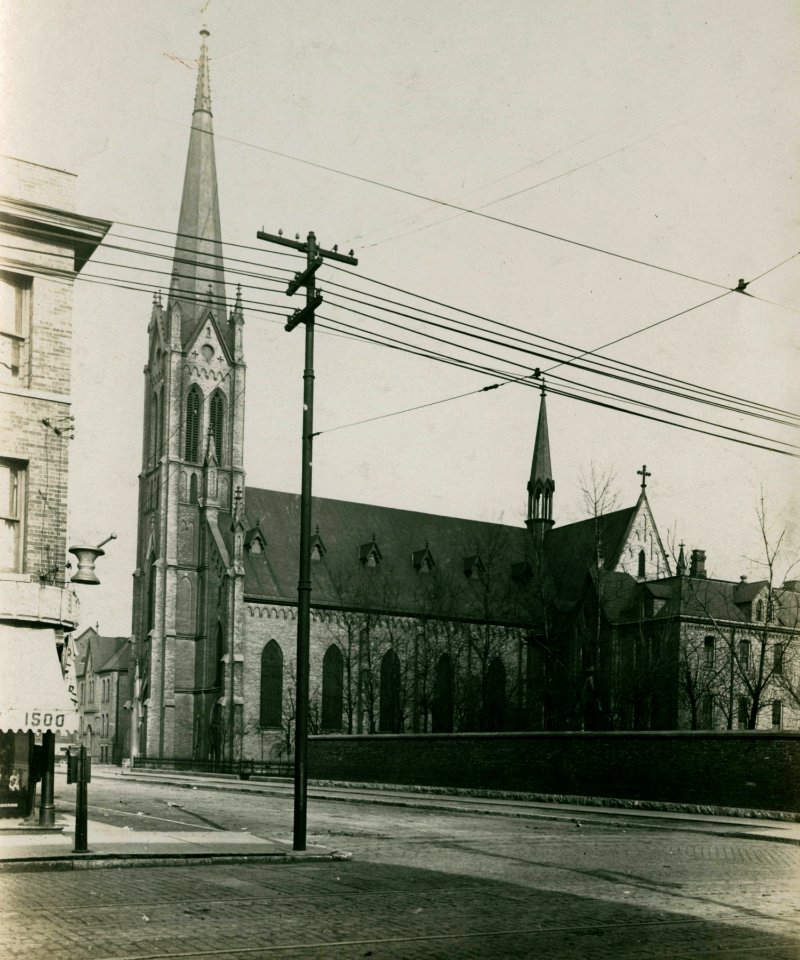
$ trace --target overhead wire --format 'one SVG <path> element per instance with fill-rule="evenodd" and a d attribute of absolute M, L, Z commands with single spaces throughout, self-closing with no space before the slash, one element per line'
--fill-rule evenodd
<path fill-rule="evenodd" d="M 727 285 L 700 277 L 639 258 L 615 252 L 603 247 L 581 241 L 504 218 L 427 195 L 328 165 L 303 158 L 237 138 L 215 133 L 215 139 L 222 139 L 331 173 L 427 202 L 504 225 L 593 252 L 669 274 L 724 289 L 730 289 Z"/>
<path fill-rule="evenodd" d="M 158 273 L 160 271 L 155 271 L 148 268 L 143 268 L 131 267 L 130 265 L 124 264 L 110 263 L 106 262 L 106 264 L 118 269 L 134 269 L 153 274 Z M 480 336 L 479 339 L 498 345 L 504 348 L 519 349 L 514 347 L 505 342 L 484 336 Z M 93 278 L 100 282 L 108 282 L 118 286 L 123 286 L 117 282 L 117 278 L 104 277 L 103 275 L 99 275 Z M 792 259 L 794 257 L 789 257 L 769 270 L 764 272 L 761 276 L 765 275 L 780 266 Z M 712 425 L 725 430 L 737 430 L 737 428 L 730 428 L 723 424 L 716 424 L 709 421 L 701 421 L 710 423 Z M 568 361 L 559 361 L 555 366 L 560 366 L 569 363 L 574 364 L 574 361 L 580 358 L 576 357 Z M 137 283 L 137 287 L 128 287 L 128 289 L 140 289 L 144 286 L 145 290 L 149 285 L 139 283 L 135 281 Z M 408 328 L 403 328 L 415 335 L 429 336 L 428 335 L 419 331 L 408 330 Z M 439 403 L 446 402 L 451 399 L 456 399 L 454 398 L 446 398 L 443 400 L 434 402 L 432 405 L 438 405 Z M 462 350 L 471 349 L 457 343 L 456 348 Z M 641 402 L 630 398 L 622 398 L 628 402 L 639 403 Z M 674 411 L 668 411 L 671 415 L 680 416 L 686 416 Z M 147 251 L 135 251 L 128 248 L 124 252 L 130 252 L 147 253 Z M 267 292 L 279 292 L 269 288 L 259 288 Z M 149 254 L 152 256 L 157 256 L 165 259 L 169 259 L 159 254 Z M 487 388 L 482 388 L 478 391 L 474 392 L 482 392 L 486 389 L 491 389 L 491 387 Z M 377 319 L 383 322 L 387 322 L 381 318 L 375 318 L 373 315 L 373 319 Z M 719 295 L 721 297 L 732 291 L 726 290 L 725 294 Z M 581 385 L 574 385 L 574 389 L 579 389 Z M 747 431 L 736 431 L 749 435 Z M 593 351 L 588 351 L 582 355 L 587 355 Z M 582 389 L 596 389 L 589 387 L 585 387 Z M 596 350 L 603 349 L 603 346 L 596 348 Z M 271 311 L 263 311 L 266 313 L 274 313 Z M 191 261 L 192 264 L 196 263 L 196 260 Z M 89 275 L 89 279 L 93 279 L 92 275 Z M 464 331 L 457 331 L 462 335 Z M 411 319 L 419 320 L 420 319 L 415 317 Z M 196 251 L 191 252 L 196 256 Z M 383 307 L 379 307 L 379 309 L 387 309 Z M 777 442 L 784 443 L 784 441 L 774 441 Z M 179 257 L 177 262 L 182 261 Z M 160 272 L 166 274 L 165 270 Z M 752 435 L 755 436 L 761 437 L 761 435 Z M 433 338 L 438 340 L 442 338 Z M 438 327 L 443 325 L 437 324 Z M 770 438 L 761 438 L 764 439 L 772 439 Z M 276 278 L 274 279 L 278 280 L 281 278 Z M 720 299 L 718 297 L 712 299 Z M 208 302 L 208 298 L 206 298 L 206 302 Z M 353 298 L 345 298 L 349 300 Z M 480 351 L 472 351 L 476 353 Z M 524 351 L 530 353 L 531 351 Z M 495 359 L 501 359 L 496 357 L 495 357 Z M 642 384 L 635 384 L 640 386 Z M 633 335 L 632 333 L 627 336 Z M 688 309 L 694 309 L 693 307 Z M 273 311 L 276 313 L 279 311 Z M 360 311 L 354 311 L 357 313 Z M 663 320 L 658 322 L 664 322 Z M 589 372 L 595 372 L 594 370 Z M 250 272 L 248 272 L 249 276 Z"/>
<path fill-rule="evenodd" d="M 655 379 L 654 383 L 661 384 L 666 382 L 676 384 L 693 391 L 697 391 L 704 395 L 713 396 L 734 400 L 738 404 L 742 404 L 753 409 L 768 410 L 772 412 L 779 412 L 789 416 L 799 416 L 787 411 L 783 411 L 759 403 L 694 384 L 674 378 L 635 364 L 631 364 L 611 358 L 599 358 L 600 360 L 619 366 L 624 366 L 647 379 Z M 726 295 L 730 290 L 726 293 L 702 302 L 677 313 L 640 328 L 606 344 L 597 347 L 592 350 L 583 350 L 574 355 L 567 354 L 567 359 L 557 359 L 553 369 L 560 365 L 570 364 L 575 365 L 576 361 L 582 357 L 593 355 L 605 347 L 612 344 L 631 337 L 637 333 L 675 318 L 714 301 Z M 459 313 L 478 318 L 502 329 L 523 333 L 526 338 L 533 338 L 557 345 L 568 351 L 579 351 L 580 349 L 560 341 L 537 334 L 497 321 L 492 318 L 457 308 L 439 301 L 432 301 L 436 304 Z M 145 250 L 141 251 L 134 248 L 111 245 L 114 249 L 121 250 L 127 253 L 138 253 L 144 256 L 158 258 L 169 261 L 173 265 L 177 263 L 186 263 L 192 265 L 197 263 L 198 253 L 193 249 L 175 245 L 173 257 Z M 95 258 L 94 263 L 106 265 L 119 269 L 127 269 L 152 273 L 156 275 L 160 273 L 165 276 L 170 275 L 167 271 L 160 271 L 150 268 L 137 267 L 112 261 L 99 260 Z M 408 307 L 397 301 L 364 292 L 345 284 L 338 284 L 330 279 L 327 284 L 339 287 L 386 302 L 401 306 Z M 262 264 L 262 270 L 259 274 L 254 271 L 228 270 L 229 274 L 261 279 L 273 280 L 280 283 L 285 282 L 279 277 L 264 277 Z M 451 322 L 464 323 L 458 320 L 414 306 L 413 310 Z M 241 284 L 244 288 L 272 293 L 281 292 L 274 288 L 261 286 L 253 284 Z M 192 254 L 192 259 L 177 257 L 178 250 L 186 250 Z M 420 296 L 409 291 L 404 291 L 387 284 L 382 284 L 415 297 Z M 254 266 L 260 266 L 255 261 L 238 261 Z M 272 267 L 281 271 L 287 272 L 289 268 L 279 267 Z M 403 315 L 416 320 L 421 320 L 405 312 Z M 381 304 L 377 304 L 378 309 L 387 310 Z M 198 261 L 201 267 L 211 265 Z M 421 298 L 427 302 L 431 302 L 430 298 Z M 158 246 L 168 246 L 159 242 Z M 363 304 L 365 301 L 354 301 Z M 764 419 L 775 419 L 769 416 Z M 202 253 L 198 256 L 208 256 Z M 345 299 L 351 299 L 340 295 Z M 258 302 L 250 300 L 254 304 Z"/>
<path fill-rule="evenodd" d="M 502 376 L 504 381 L 533 385 L 530 376 L 515 375 L 502 372 L 494 368 L 441 354 L 437 354 L 429 349 L 411 347 L 405 342 L 398 341 L 392 344 L 387 344 L 385 336 L 365 336 L 361 331 L 347 330 L 348 325 L 335 318 L 320 317 L 324 321 L 332 322 L 336 325 L 332 329 L 324 323 L 319 325 L 330 332 L 342 332 L 351 338 L 363 340 L 370 343 L 391 347 L 417 356 L 440 361 L 471 371 L 496 376 Z M 756 447 L 773 452 L 794 456 L 791 452 L 772 445 L 759 444 L 723 433 L 695 428 L 688 424 L 679 423 L 631 410 L 618 404 L 612 404 L 602 401 L 593 401 L 559 385 L 558 390 L 560 394 L 584 402 L 594 402 L 600 406 L 617 411 L 651 419 L 657 422 L 702 433 L 721 439 Z M 713 426 L 718 430 L 738 432 L 748 436 L 748 432 L 722 424 L 717 424 L 711 421 L 707 421 L 708 425 Z M 660 408 L 661 412 L 684 419 L 690 419 L 690 417 L 679 412 Z M 148 285 L 137 281 L 137 285 L 126 287 L 137 292 L 148 289 Z M 285 317 L 285 311 L 258 310 L 262 313 Z M 790 446 L 787 442 L 771 438 L 764 438 L 770 444 L 780 443 L 784 446 Z M 584 391 L 593 389 L 585 385 L 571 384 L 573 390 L 583 389 Z M 495 388 L 498 384 L 477 389 L 474 393 L 482 393 Z M 624 397 L 619 399 L 623 402 L 628 402 L 641 405 L 641 402 L 631 398 Z M 198 302 L 205 303 L 209 301 L 201 297 L 187 298 L 191 302 Z M 492 359 L 493 356 L 482 351 L 476 351 L 479 355 Z M 430 405 L 436 405 L 454 399 L 449 397 Z M 445 343 L 449 342 L 441 338 L 428 336 L 428 339 L 435 339 Z M 104 280 L 94 280 L 90 278 L 91 282 L 108 283 Z M 381 417 L 383 419 L 394 414 L 388 414 Z M 339 429 L 343 429 L 346 425 L 342 425 Z M 754 437 L 761 438 L 759 434 Z M 112 283 L 111 286 L 119 286 Z"/>

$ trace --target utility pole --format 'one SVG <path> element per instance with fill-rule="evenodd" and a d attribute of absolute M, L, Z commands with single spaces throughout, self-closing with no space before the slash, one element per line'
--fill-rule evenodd
<path fill-rule="evenodd" d="M 296 698 L 293 850 L 300 851 L 306 850 L 307 796 L 307 754 L 309 687 L 309 655 L 311 576 L 311 518 L 314 362 L 314 333 L 315 309 L 324 301 L 315 284 L 315 274 L 326 258 L 357 266 L 358 261 L 352 254 L 346 255 L 319 247 L 314 232 L 309 232 L 306 242 L 287 239 L 281 234 L 273 235 L 262 231 L 257 232 L 258 239 L 289 247 L 306 254 L 306 269 L 295 275 L 285 291 L 291 297 L 301 286 L 306 288 L 306 305 L 292 314 L 284 327 L 288 333 L 301 323 L 305 324 L 305 348 L 302 444 L 300 555 L 299 562 L 296 674 Z"/>

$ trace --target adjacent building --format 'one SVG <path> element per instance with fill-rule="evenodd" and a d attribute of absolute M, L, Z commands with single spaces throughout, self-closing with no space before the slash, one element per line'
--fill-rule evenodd
<path fill-rule="evenodd" d="M 66 582 L 67 490 L 72 419 L 70 407 L 73 282 L 111 225 L 75 211 L 75 175 L 13 158 L 0 158 L 0 802 L 7 811 L 28 813 L 26 797 L 30 799 L 35 738 L 42 734 L 52 772 L 53 734 L 69 730 L 75 710 L 66 697 L 57 654 L 67 631 L 73 629 L 77 620 L 77 597 Z"/>
<path fill-rule="evenodd" d="M 95 762 L 121 764 L 123 758 L 129 755 L 129 745 L 127 739 L 129 728 L 125 711 L 131 707 L 128 701 L 128 667 L 130 656 L 130 638 L 101 636 L 95 628 L 89 627 L 74 639 L 77 655 L 75 669 L 78 692 L 79 738 Z"/>

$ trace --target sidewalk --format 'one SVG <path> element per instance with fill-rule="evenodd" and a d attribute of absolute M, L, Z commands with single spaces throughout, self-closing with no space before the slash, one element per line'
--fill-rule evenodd
<path fill-rule="evenodd" d="M 285 862 L 346 859 L 348 855 L 334 852 L 328 848 L 311 844 L 305 852 L 295 852 L 287 842 L 260 838 L 248 833 L 216 830 L 180 831 L 137 831 L 92 820 L 88 821 L 88 853 L 74 853 L 74 817 L 62 816 L 57 825 L 63 828 L 63 832 L 51 831 L 44 833 L 16 833 L 0 829 L 0 873 L 36 870 L 73 870 L 93 867 L 150 866 L 160 864 L 173 866 L 187 863 L 236 862 Z"/>
<path fill-rule="evenodd" d="M 249 833 L 214 829 L 144 831 L 88 820 L 88 853 L 74 853 L 74 817 L 61 815 L 55 829 L 45 833 L 0 831 L 0 873 L 37 870 L 75 870 L 93 867 L 172 865 L 195 863 L 284 862 L 348 859 L 350 855 L 312 844 L 305 852 L 293 852 L 288 841 L 260 838 Z M 764 819 L 746 815 L 732 816 L 706 812 L 682 812 L 570 803 L 552 803 L 509 797 L 463 795 L 415 788 L 336 784 L 309 785 L 309 800 L 458 812 L 462 814 L 571 822 L 578 827 L 594 825 L 613 826 L 623 831 L 640 829 L 689 832 L 796 845 L 800 846 L 800 823 L 790 820 Z M 178 773 L 124 772 L 114 767 L 96 767 L 93 777 L 225 792 L 235 792 L 287 798 L 292 795 L 292 783 L 280 780 L 262 781 Z"/>

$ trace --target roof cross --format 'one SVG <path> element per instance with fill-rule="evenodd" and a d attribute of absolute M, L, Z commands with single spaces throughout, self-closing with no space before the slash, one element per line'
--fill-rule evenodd
<path fill-rule="evenodd" d="M 646 465 L 643 465 L 641 470 L 636 471 L 638 476 L 639 474 L 642 478 L 641 485 L 641 489 L 644 491 L 646 488 L 646 479 L 651 476 L 651 473 L 647 471 Z"/>

